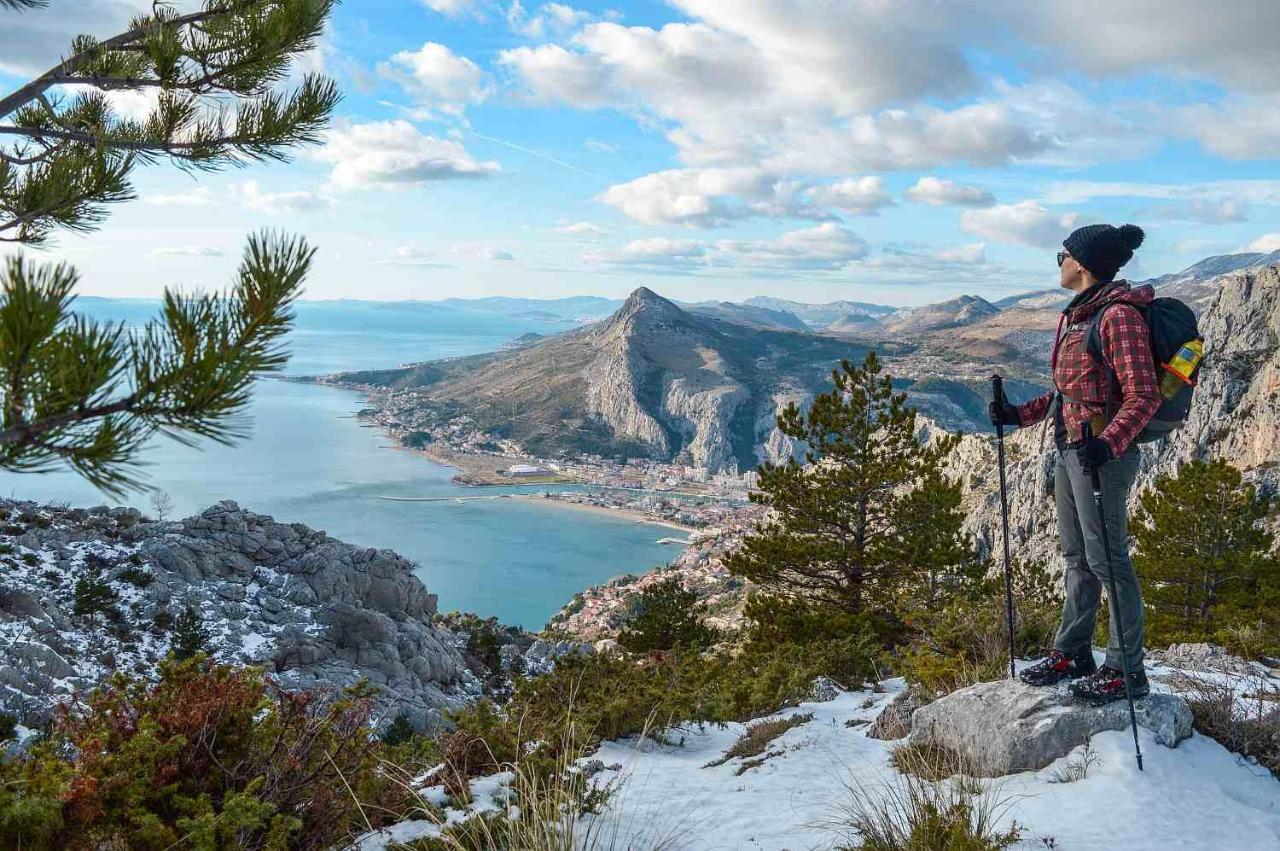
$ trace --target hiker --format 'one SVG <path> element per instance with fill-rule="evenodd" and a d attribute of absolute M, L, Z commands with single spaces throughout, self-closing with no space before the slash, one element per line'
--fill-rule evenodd
<path fill-rule="evenodd" d="M 1124 624 L 1132 697 L 1142 697 L 1150 691 L 1143 667 L 1144 614 L 1140 587 L 1129 555 L 1126 503 L 1139 466 L 1140 452 L 1135 440 L 1162 403 L 1146 322 L 1135 305 L 1147 305 L 1155 298 L 1151 286 L 1134 287 L 1114 277 L 1143 242 L 1143 230 L 1133 225 L 1096 224 L 1077 229 L 1063 242 L 1064 250 L 1057 254 L 1061 286 L 1076 294 L 1062 312 L 1051 360 L 1054 390 L 1020 405 L 991 402 L 992 423 L 1023 427 L 1048 419 L 1053 423 L 1055 443 L 1054 488 L 1062 551 L 1066 561 L 1064 608 L 1053 649 L 1045 660 L 1020 672 L 1020 678 L 1031 685 L 1048 686 L 1072 678 L 1071 693 L 1080 699 L 1097 705 L 1125 697 L 1124 669 L 1116 623 Z M 1097 668 L 1091 649 L 1097 608 L 1109 570 L 1114 573 L 1116 593 L 1110 601 L 1110 638 L 1104 664 Z M 1092 469 L 1099 471 L 1105 524 L 1111 556 L 1108 564 L 1100 519 L 1093 503 Z M 1101 313 L 1097 326 L 1103 363 L 1086 346 L 1091 317 Z"/>

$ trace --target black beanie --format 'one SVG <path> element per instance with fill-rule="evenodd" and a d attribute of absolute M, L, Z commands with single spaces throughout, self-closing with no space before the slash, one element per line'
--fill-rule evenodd
<path fill-rule="evenodd" d="M 1118 228 L 1108 224 L 1095 224 L 1079 228 L 1070 234 L 1063 243 L 1069 254 L 1101 282 L 1108 282 L 1114 279 L 1119 269 L 1132 259 L 1133 253 L 1143 242 L 1144 234 L 1142 229 L 1132 224 L 1124 224 Z"/>

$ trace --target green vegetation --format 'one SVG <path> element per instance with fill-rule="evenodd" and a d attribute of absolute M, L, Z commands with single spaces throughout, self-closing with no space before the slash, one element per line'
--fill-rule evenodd
<path fill-rule="evenodd" d="M 185 608 L 172 622 L 170 652 L 177 661 L 186 661 L 207 650 L 210 634 L 199 613 L 192 605 L 188 604 Z"/>
<path fill-rule="evenodd" d="M 99 614 L 108 615 L 114 610 L 118 595 L 110 586 L 98 570 L 91 570 L 77 580 L 74 590 L 73 613 L 81 617 L 87 617 L 94 623 Z"/>
<path fill-rule="evenodd" d="M 850 613 L 900 611 L 905 597 L 928 609 L 981 569 L 960 529 L 959 485 L 941 476 L 941 462 L 958 440 L 952 436 L 924 446 L 916 439 L 916 412 L 905 404 L 905 394 L 895 393 L 874 352 L 858 368 L 846 360 L 831 376 L 836 387 L 816 398 L 807 413 L 792 404 L 777 418 L 780 431 L 808 447 L 803 465 L 792 459 L 782 465 L 766 464 L 760 467 L 760 488 L 750 498 L 775 511 L 724 563 L 731 572 L 757 583 L 771 593 Z"/>
<path fill-rule="evenodd" d="M 0 832 L 12 846 L 33 850 L 70 848 L 322 849 L 332 847 L 360 831 L 405 817 L 413 802 L 380 767 L 385 751 L 371 733 L 369 692 L 359 687 L 331 697 L 312 692 L 283 693 L 269 685 L 258 671 L 215 665 L 202 657 L 182 662 L 165 662 L 157 683 L 131 682 L 121 677 L 71 709 L 59 713 L 48 736 L 20 758 L 0 763 Z"/>
<path fill-rule="evenodd" d="M 104 222 L 109 206 L 135 198 L 129 178 L 137 165 L 165 159 L 189 170 L 213 170 L 249 160 L 281 159 L 295 146 L 316 141 L 340 97 L 332 81 L 309 74 L 292 94 L 278 90 L 294 58 L 313 48 L 331 12 L 334 0 L 219 0 L 183 16 L 170 4 L 156 3 L 126 31 L 101 41 L 79 35 L 53 69 L 0 98 L 0 241 L 42 246 L 58 231 L 89 232 Z M 183 295 L 166 289 L 161 316 L 138 329 L 92 321 L 71 312 L 79 275 L 73 267 L 10 256 L 0 267 L 0 469 L 40 473 L 64 464 L 112 496 L 143 485 L 134 470 L 139 449 L 158 432 L 188 443 L 204 437 L 227 443 L 246 434 L 236 416 L 245 410 L 254 379 L 283 369 L 288 357 L 280 342 L 293 323 L 290 307 L 308 273 L 314 252 L 304 240 L 264 233 L 251 237 L 229 294 Z M 149 114 L 141 120 L 124 117 L 112 107 L 111 93 L 157 92 Z M 12 0 L 7 5 L 20 9 L 43 4 Z"/>
<path fill-rule="evenodd" d="M 1262 523 L 1272 513 L 1276 499 L 1260 494 L 1254 486 L 1242 486 L 1241 473 L 1221 459 L 1186 463 L 1175 476 L 1163 476 L 1140 497 L 1140 509 L 1132 524 L 1136 543 L 1135 566 L 1144 581 L 1149 646 L 1163 646 L 1175 642 L 1213 641 L 1256 654 L 1280 652 L 1280 558 L 1274 551 L 1274 537 Z M 1247 640 L 1251 629 L 1258 630 L 1255 640 Z"/>
<path fill-rule="evenodd" d="M 669 650 L 679 647 L 691 649 L 705 648 L 715 642 L 718 633 L 704 623 L 705 612 L 695 592 L 684 588 L 678 576 L 670 576 L 655 583 L 633 597 L 634 613 L 618 637 L 619 645 L 632 652 L 641 653 L 657 650 Z"/>

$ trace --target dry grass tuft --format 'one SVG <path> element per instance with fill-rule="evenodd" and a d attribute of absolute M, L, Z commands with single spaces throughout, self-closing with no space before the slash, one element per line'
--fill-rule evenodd
<path fill-rule="evenodd" d="M 748 725 L 745 732 L 725 753 L 723 757 L 706 764 L 703 768 L 719 766 L 735 758 L 746 758 L 758 757 L 766 751 L 771 743 L 787 731 L 811 721 L 813 717 L 812 713 L 797 713 L 784 718 L 758 721 Z M 761 764 L 764 760 L 758 760 L 755 764 Z"/>
<path fill-rule="evenodd" d="M 1276 702 L 1276 693 L 1261 674 L 1219 672 L 1215 677 L 1203 677 L 1181 672 L 1167 679 L 1168 684 L 1186 698 L 1193 712 L 1195 730 L 1214 739 L 1230 750 L 1256 762 L 1280 779 L 1280 706 Z"/>
<path fill-rule="evenodd" d="M 1057 784 L 1073 783 L 1086 778 L 1089 771 L 1101 763 L 1101 758 L 1091 749 L 1091 742 L 1087 742 L 1080 748 L 1069 755 L 1065 762 L 1055 767 L 1047 782 Z"/>

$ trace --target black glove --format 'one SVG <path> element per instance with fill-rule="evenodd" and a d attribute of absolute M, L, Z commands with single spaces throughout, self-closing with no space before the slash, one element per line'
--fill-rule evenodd
<path fill-rule="evenodd" d="M 1099 469 L 1108 462 L 1113 460 L 1113 454 L 1108 444 L 1099 438 L 1090 436 L 1086 441 L 1078 445 L 1077 453 L 1081 466 L 1087 470 L 1094 470 Z"/>
<path fill-rule="evenodd" d="M 1006 401 L 1002 402 L 992 401 L 989 405 L 989 413 L 993 426 L 1006 425 L 1021 427 L 1021 421 L 1016 407 Z"/>

